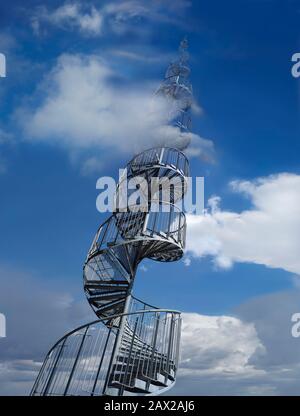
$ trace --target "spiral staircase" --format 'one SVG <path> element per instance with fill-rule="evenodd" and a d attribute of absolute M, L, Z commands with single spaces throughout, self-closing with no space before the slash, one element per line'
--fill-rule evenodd
<path fill-rule="evenodd" d="M 187 178 L 189 174 L 189 166 L 187 158 L 179 148 L 163 146 L 147 150 L 135 156 L 128 164 L 116 191 L 116 208 L 113 213 L 98 229 L 89 251 L 83 268 L 84 290 L 88 300 L 98 319 L 72 331 L 59 340 L 51 349 L 46 357 L 30 395 L 53 396 L 85 395 L 89 396 L 110 395 L 114 396 L 135 395 L 155 395 L 163 393 L 174 385 L 178 366 L 181 323 L 180 311 L 160 309 L 146 303 L 133 296 L 132 291 L 137 269 L 142 260 L 146 258 L 162 262 L 176 261 L 182 257 L 185 243 L 186 220 L 180 204 L 187 189 Z M 175 102 L 178 109 L 176 117 L 172 117 L 173 122 L 182 132 L 188 129 L 189 112 L 191 104 L 191 90 L 187 82 L 189 72 L 187 66 L 186 41 L 182 41 L 180 48 L 180 59 L 169 66 L 165 79 L 157 93 Z M 123 183 L 127 184 L 135 179 L 138 184 L 135 189 L 126 189 L 125 205 L 123 194 Z M 129 204 L 134 191 L 139 193 L 139 204 Z M 153 187 L 153 177 L 157 181 Z M 123 203 L 120 209 L 121 198 Z"/>

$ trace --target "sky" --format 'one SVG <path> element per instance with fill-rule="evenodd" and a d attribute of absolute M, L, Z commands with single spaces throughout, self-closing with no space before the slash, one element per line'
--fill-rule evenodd
<path fill-rule="evenodd" d="M 176 386 L 168 393 L 176 395 L 297 395 L 300 372 L 300 339 L 291 336 L 291 316 L 300 311 L 299 209 L 300 201 L 299 80 L 291 76 L 292 54 L 300 52 L 299 19 L 300 7 L 297 1 L 269 0 L 189 1 L 185 0 L 55 1 L 13 1 L 0 3 L 0 52 L 5 54 L 7 62 L 7 78 L 0 78 L 0 312 L 5 314 L 7 322 L 7 338 L 0 338 L 0 395 L 29 393 L 41 361 L 51 345 L 66 332 L 94 318 L 82 291 L 82 265 L 96 229 L 108 216 L 96 211 L 97 179 L 101 176 L 118 176 L 118 172 L 139 149 L 149 147 L 162 132 L 159 128 L 160 119 L 148 121 L 147 111 L 151 97 L 163 78 L 167 65 L 175 58 L 180 40 L 187 34 L 189 42 L 191 78 L 196 106 L 192 116 L 193 141 L 197 149 L 190 159 L 191 175 L 205 177 L 205 215 L 187 215 L 188 225 L 186 254 L 181 261 L 169 264 L 144 261 L 135 282 L 135 294 L 149 303 L 183 311 L 182 356 Z"/>

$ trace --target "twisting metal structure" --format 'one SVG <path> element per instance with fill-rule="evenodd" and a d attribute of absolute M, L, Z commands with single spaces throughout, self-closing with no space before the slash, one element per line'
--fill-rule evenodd
<path fill-rule="evenodd" d="M 134 297 L 132 291 L 138 266 L 143 259 L 147 258 L 162 262 L 176 261 L 182 257 L 185 243 L 186 222 L 184 213 L 175 204 L 183 198 L 187 188 L 186 178 L 189 174 L 188 160 L 181 150 L 189 143 L 185 142 L 180 148 L 158 147 L 147 150 L 137 155 L 128 163 L 124 179 L 142 178 L 146 186 L 140 187 L 140 191 L 146 198 L 146 210 L 141 210 L 141 206 L 127 206 L 127 210 L 116 210 L 99 228 L 87 256 L 83 269 L 85 293 L 90 304 L 99 319 L 76 329 L 66 335 L 55 344 L 48 353 L 32 390 L 32 395 L 137 395 L 160 394 L 174 385 L 178 365 L 181 319 L 179 311 L 156 308 Z M 174 124 L 182 132 L 188 131 L 190 120 L 189 114 L 192 101 L 192 91 L 188 79 L 189 74 L 187 48 L 187 40 L 181 41 L 179 59 L 168 67 L 165 78 L 157 92 L 169 100 L 171 115 Z M 168 181 L 172 182 L 169 201 L 165 201 L 160 186 L 154 192 L 150 182 L 154 176 L 163 184 Z M 117 192 L 117 199 L 120 195 L 120 183 Z"/>

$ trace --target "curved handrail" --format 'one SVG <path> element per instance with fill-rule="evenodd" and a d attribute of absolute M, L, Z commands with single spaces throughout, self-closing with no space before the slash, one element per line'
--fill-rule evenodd
<path fill-rule="evenodd" d="M 114 314 L 116 315 L 109 316 L 109 320 L 120 318 L 124 316 L 134 315 L 139 314 L 151 313 L 153 312 L 157 313 L 161 312 L 174 314 L 179 315 L 181 315 L 181 312 L 176 310 L 166 309 L 149 309 L 145 310 L 142 310 L 138 311 L 119 314 Z M 73 334 L 83 329 L 92 325 L 94 325 L 101 322 L 107 321 L 107 318 L 102 318 L 82 325 L 69 332 L 59 339 L 51 348 L 46 355 L 47 358 L 51 352 L 64 340 Z"/>
<path fill-rule="evenodd" d="M 175 184 L 177 188 L 179 183 L 182 185 L 180 195 L 177 194 L 175 202 L 182 199 L 187 190 L 188 183 L 186 178 L 189 174 L 189 161 L 183 152 L 175 148 L 169 147 L 153 147 L 136 155 L 127 165 L 120 179 L 115 192 L 114 210 L 117 209 L 118 204 L 119 204 L 120 192 L 124 183 L 139 176 L 135 170 L 140 169 L 140 175 L 144 175 L 147 170 L 161 167 L 176 173 L 169 179 L 174 186 Z M 127 201 L 127 193 L 128 191 L 126 187 L 125 200 L 125 205 Z M 144 179 L 148 182 L 149 178 L 146 174 Z M 153 200 L 152 189 L 151 185 L 151 200 Z M 180 182 L 174 183 L 173 180 Z M 142 156 L 142 160 L 138 160 L 141 158 Z M 174 195 L 172 194 L 174 199 Z"/>
<path fill-rule="evenodd" d="M 130 166 L 135 159 L 136 159 L 144 153 L 146 152 L 150 152 L 152 150 L 158 149 L 162 150 L 163 149 L 168 150 L 175 151 L 179 153 L 184 157 L 186 161 L 188 166 L 189 166 L 189 161 L 184 152 L 174 147 L 162 146 L 153 146 L 155 147 L 148 148 L 135 155 L 127 164 L 127 166 Z"/>
<path fill-rule="evenodd" d="M 141 303 L 142 304 L 154 309 L 155 310 L 159 309 L 159 308 L 146 302 L 145 302 L 133 295 L 132 294 L 132 299 L 137 301 Z"/>
<path fill-rule="evenodd" d="M 101 244 L 98 244 L 98 240 L 102 231 L 105 227 L 109 228 L 112 223 L 112 227 L 116 226 L 117 227 L 114 223 L 117 214 L 131 213 L 140 212 L 138 211 L 128 211 L 126 212 L 119 212 L 115 213 L 108 218 L 98 229 L 96 233 L 91 246 L 88 252 L 85 263 L 86 264 L 98 253 L 102 250 L 103 240 L 101 240 Z M 144 212 L 148 215 L 153 215 L 161 213 L 169 213 L 171 216 L 171 213 L 178 215 L 182 219 L 177 223 L 181 225 L 177 229 L 168 231 L 168 235 L 173 235 L 177 233 L 182 233 L 182 231 L 186 225 L 186 214 L 178 208 L 177 205 L 169 202 L 161 201 L 156 201 L 154 202 L 160 206 L 168 205 L 173 208 L 169 211 L 154 211 Z M 128 244 L 135 241 L 139 241 L 143 237 L 144 233 L 148 237 L 150 236 L 143 231 L 139 237 L 139 235 L 127 237 L 125 236 L 117 243 L 118 235 L 115 236 L 115 245 Z M 174 240 L 170 242 L 167 237 L 161 239 L 168 241 L 172 244 L 175 244 L 178 248 L 182 247 L 181 241 L 175 242 Z M 153 235 L 157 236 L 159 239 L 159 231 L 154 228 L 147 231 L 152 231 Z"/>
<path fill-rule="evenodd" d="M 153 204 L 157 204 L 163 206 L 169 206 L 174 208 L 174 212 L 180 213 L 184 215 L 185 217 L 185 214 L 175 203 L 168 201 L 160 199 L 151 199 L 150 209 L 146 211 L 140 210 L 136 210 L 136 211 L 130 208 L 139 207 L 143 205 L 135 204 L 129 205 L 126 207 L 130 209 L 125 211 L 121 210 L 114 211 L 114 215 L 119 213 L 123 214 L 124 213 L 129 213 L 131 212 L 136 213 L 141 212 L 139 213 L 159 212 L 161 212 L 159 211 L 155 211 L 151 210 L 152 203 Z M 102 227 L 111 217 L 109 217 L 98 229 Z M 160 211 L 162 212 L 169 212 L 171 211 Z"/>

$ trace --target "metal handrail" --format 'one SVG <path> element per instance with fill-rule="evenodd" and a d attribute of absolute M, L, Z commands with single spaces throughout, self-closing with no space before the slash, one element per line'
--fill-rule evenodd
<path fill-rule="evenodd" d="M 120 318 L 124 316 L 125 316 L 148 313 L 155 312 L 162 312 L 174 314 L 181 315 L 181 312 L 176 310 L 166 309 L 150 309 L 146 310 L 142 310 L 133 312 L 118 314 L 117 314 L 110 316 L 109 315 L 109 320 Z M 48 352 L 46 355 L 47 358 L 49 355 L 62 341 L 80 330 L 95 324 L 98 323 L 102 322 L 107 321 L 107 318 L 102 318 L 80 326 L 66 334 L 58 340 Z"/>
<path fill-rule="evenodd" d="M 136 155 L 128 162 L 127 167 L 129 167 L 132 165 L 133 165 L 134 160 L 135 160 L 143 154 L 156 150 L 160 151 L 160 153 L 163 149 L 167 151 L 173 151 L 178 153 L 182 155 L 185 160 L 185 164 L 186 162 L 188 169 L 189 167 L 189 161 L 184 153 L 180 150 L 176 148 L 164 146 L 159 146 L 157 147 L 152 147 L 145 150 L 141 152 Z"/>
<path fill-rule="evenodd" d="M 114 223 L 117 212 L 108 218 L 98 229 L 96 233 L 95 237 L 86 258 L 86 264 L 92 257 L 93 259 L 94 255 L 100 251 L 104 240 L 104 235 L 99 245 L 98 240 L 101 234 L 101 230 L 107 227 L 104 232 L 106 233 L 111 224 L 113 224 L 113 227 L 116 227 L 116 231 L 115 240 L 117 240 L 118 236 L 118 232 L 117 227 Z M 175 204 L 169 202 L 163 201 L 157 201 L 155 202 L 161 206 L 165 205 L 169 205 L 173 207 L 174 211 L 151 211 L 144 213 L 148 215 L 151 214 L 158 214 L 162 212 L 167 214 L 168 212 L 171 216 L 172 212 L 179 216 L 184 219 L 179 221 L 180 226 L 178 229 L 168 232 L 169 235 L 173 235 L 181 232 L 185 228 L 186 224 L 186 217 L 185 213 L 178 208 Z M 128 238 L 128 239 L 122 237 L 122 241 L 127 244 L 131 241 L 135 241 L 139 240 L 139 236 L 138 236 Z M 159 234 L 157 230 L 153 227 L 151 231 L 155 234 Z M 129 213 L 135 213 L 135 211 L 129 211 Z M 173 240 L 171 244 L 176 244 Z M 142 231 L 141 235 L 145 234 Z M 165 240 L 168 240 L 167 236 Z"/>
<path fill-rule="evenodd" d="M 139 156 L 146 152 L 157 149 L 163 150 L 161 149 L 172 150 L 182 154 L 186 159 L 188 163 L 190 163 L 189 162 L 186 156 L 183 151 L 180 150 L 174 147 L 166 146 L 153 146 L 155 147 L 148 148 L 135 155 L 128 163 L 127 165 L 131 164 L 132 161 Z"/>

